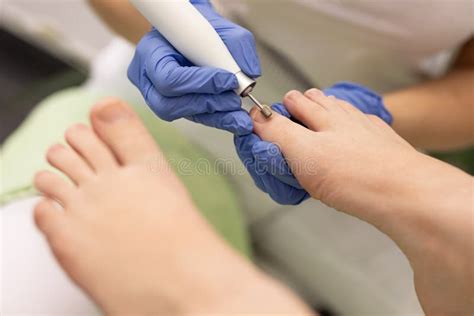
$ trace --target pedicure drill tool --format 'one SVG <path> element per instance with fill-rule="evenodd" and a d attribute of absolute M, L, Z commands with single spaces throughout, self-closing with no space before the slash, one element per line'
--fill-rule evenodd
<path fill-rule="evenodd" d="M 189 60 L 196 65 L 220 68 L 226 70 L 235 74 L 239 84 L 239 88 L 234 91 L 243 98 L 248 96 L 252 101 L 260 110 L 265 117 L 269 118 L 272 114 L 271 108 L 267 105 L 261 103 L 251 94 L 257 82 L 244 74 L 234 59 L 224 43 L 218 34 L 212 26 L 188 0 L 130 0 L 133 4 L 152 25 L 182 54 Z"/>

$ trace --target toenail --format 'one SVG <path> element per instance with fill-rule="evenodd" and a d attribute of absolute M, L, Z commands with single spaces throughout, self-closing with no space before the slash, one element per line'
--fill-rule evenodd
<path fill-rule="evenodd" d="M 62 150 L 65 148 L 64 145 L 58 143 L 53 145 L 49 148 L 48 152 L 54 152 Z"/>
<path fill-rule="evenodd" d="M 252 119 L 256 122 L 260 123 L 264 123 L 268 122 L 271 117 L 270 118 L 266 118 L 260 110 L 256 107 L 255 107 L 250 111 L 250 115 Z"/>
<path fill-rule="evenodd" d="M 294 90 L 289 92 L 288 92 L 285 97 L 285 99 L 290 100 L 296 100 L 298 99 L 302 96 L 301 92 Z"/>
<path fill-rule="evenodd" d="M 311 89 L 306 92 L 307 95 L 315 97 L 319 97 L 323 95 L 322 91 L 315 88 Z"/>
<path fill-rule="evenodd" d="M 252 119 L 255 119 L 258 114 L 258 109 L 255 105 L 250 111 L 249 114 Z"/>
<path fill-rule="evenodd" d="M 47 177 L 47 172 L 45 171 L 41 171 L 37 172 L 34 176 L 33 182 L 36 188 L 38 185 L 42 180 L 46 175 Z"/>
<path fill-rule="evenodd" d="M 84 130 L 89 128 L 86 124 L 78 123 L 72 126 L 73 129 L 81 130 Z"/>
<path fill-rule="evenodd" d="M 65 147 L 61 144 L 56 144 L 52 146 L 47 150 L 46 157 L 49 162 L 53 156 L 60 151 L 62 151 Z"/>
<path fill-rule="evenodd" d="M 67 129 L 65 133 L 65 138 L 68 140 L 73 139 L 76 134 L 80 131 L 86 130 L 88 128 L 86 125 L 82 124 L 75 124 Z"/>
<path fill-rule="evenodd" d="M 87 128 L 89 127 L 84 124 L 78 123 L 80 124 L 75 124 L 69 127 L 66 131 L 66 135 L 69 134 L 74 133 L 78 131 L 81 131 L 89 129 Z"/>
<path fill-rule="evenodd" d="M 114 102 L 115 103 L 111 103 L 103 105 L 96 113 L 97 116 L 99 120 L 106 122 L 111 123 L 122 120 L 125 120 L 131 117 L 131 115 L 129 111 L 118 103 Z"/>

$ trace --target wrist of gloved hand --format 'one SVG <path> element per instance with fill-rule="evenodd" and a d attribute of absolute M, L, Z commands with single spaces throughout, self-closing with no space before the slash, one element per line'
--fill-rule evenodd
<path fill-rule="evenodd" d="M 351 104 L 357 108 L 363 113 L 377 116 L 390 125 L 393 123 L 393 118 L 390 112 L 386 108 L 384 104 L 383 99 L 380 95 L 364 86 L 348 82 L 340 82 L 329 88 L 323 90 L 324 94 L 328 96 L 332 96 L 345 101 Z"/>

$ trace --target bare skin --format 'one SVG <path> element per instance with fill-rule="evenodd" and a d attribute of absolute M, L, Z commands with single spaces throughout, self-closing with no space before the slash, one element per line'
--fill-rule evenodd
<path fill-rule="evenodd" d="M 415 147 L 431 150 L 447 151 L 465 148 L 474 145 L 474 133 L 472 128 L 474 96 L 472 89 L 474 82 L 474 38 L 470 38 L 464 43 L 452 67 L 445 76 L 435 80 L 429 80 L 413 86 L 387 93 L 384 97 L 384 102 L 394 118 L 393 129 Z M 128 0 L 88 0 L 91 5 L 97 13 L 114 32 L 135 44 L 150 30 L 151 26 L 143 16 L 133 7 Z"/>
<path fill-rule="evenodd" d="M 46 196 L 35 208 L 35 221 L 47 239 L 56 258 L 66 272 L 96 303 L 108 315 L 163 315 L 212 314 L 275 313 L 293 315 L 308 315 L 312 313 L 291 292 L 256 269 L 224 243 L 198 213 L 187 191 L 172 171 L 148 132 L 131 109 L 119 101 L 110 99 L 95 106 L 91 114 L 92 129 L 84 125 L 73 126 L 66 133 L 66 139 L 70 147 L 55 144 L 47 153 L 48 161 L 72 181 L 67 181 L 55 173 L 44 171 L 35 176 L 35 187 Z"/>
<path fill-rule="evenodd" d="M 254 119 L 256 133 L 266 140 L 279 145 L 296 177 L 312 196 L 337 209 L 371 223 L 394 240 L 406 255 L 414 271 L 416 291 L 426 315 L 472 315 L 474 310 L 474 239 L 473 178 L 460 170 L 418 152 L 377 117 L 366 116 L 348 103 L 326 96 L 319 90 L 313 89 L 303 94 L 294 90 L 287 94 L 284 102 L 291 115 L 304 124 L 307 128 L 275 113 L 270 120 L 265 119 L 259 111 L 254 110 L 251 114 Z"/>
<path fill-rule="evenodd" d="M 42 172 L 36 176 L 35 186 L 48 197 L 39 204 L 35 211 L 36 222 L 47 238 L 59 262 L 73 280 L 87 292 L 107 314 L 189 314 L 201 312 L 277 312 L 281 314 L 307 314 L 311 313 L 291 293 L 252 268 L 220 241 L 197 213 L 185 190 L 170 170 L 150 137 L 130 110 L 117 101 L 108 101 L 94 108 L 91 118 L 95 133 L 85 126 L 75 126 L 66 133 L 66 139 L 73 149 L 55 146 L 48 153 L 49 162 L 68 176 L 74 185 L 53 174 Z M 316 198 L 338 209 L 373 224 L 392 238 L 406 254 L 414 270 L 416 289 L 422 305 L 428 315 L 470 315 L 474 310 L 473 240 L 472 177 L 454 168 L 419 153 L 377 118 L 364 115 L 347 103 L 328 97 L 313 89 L 304 96 L 296 91 L 285 96 L 285 103 L 292 115 L 310 128 L 304 127 L 276 114 L 269 121 L 254 110 L 255 130 L 262 138 L 278 143 L 302 185 Z M 156 161 L 152 173 L 149 167 L 149 160 Z M 62 205 L 63 210 L 56 208 L 53 199 Z M 433 181 L 433 175 L 439 177 L 440 181 Z M 156 167 L 157 159 L 164 162 Z"/>

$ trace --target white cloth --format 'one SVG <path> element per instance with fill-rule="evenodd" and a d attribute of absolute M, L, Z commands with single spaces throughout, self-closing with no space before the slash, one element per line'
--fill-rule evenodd
<path fill-rule="evenodd" d="M 221 0 L 220 6 L 225 9 L 227 14 L 236 16 L 246 24 L 258 37 L 284 53 L 307 76 L 322 87 L 328 86 L 338 81 L 348 80 L 367 85 L 381 92 L 413 84 L 421 79 L 420 75 L 421 69 L 425 74 L 440 75 L 446 70 L 456 49 L 472 36 L 474 27 L 474 0 L 287 0 L 265 1 L 257 0 Z"/>
<path fill-rule="evenodd" d="M 88 316 L 99 315 L 94 305 L 68 278 L 55 260 L 45 240 L 35 226 L 33 219 L 33 207 L 39 199 L 35 197 L 17 201 L 0 208 L 1 260 L 0 314 L 6 316 L 29 315 L 56 316 Z"/>

